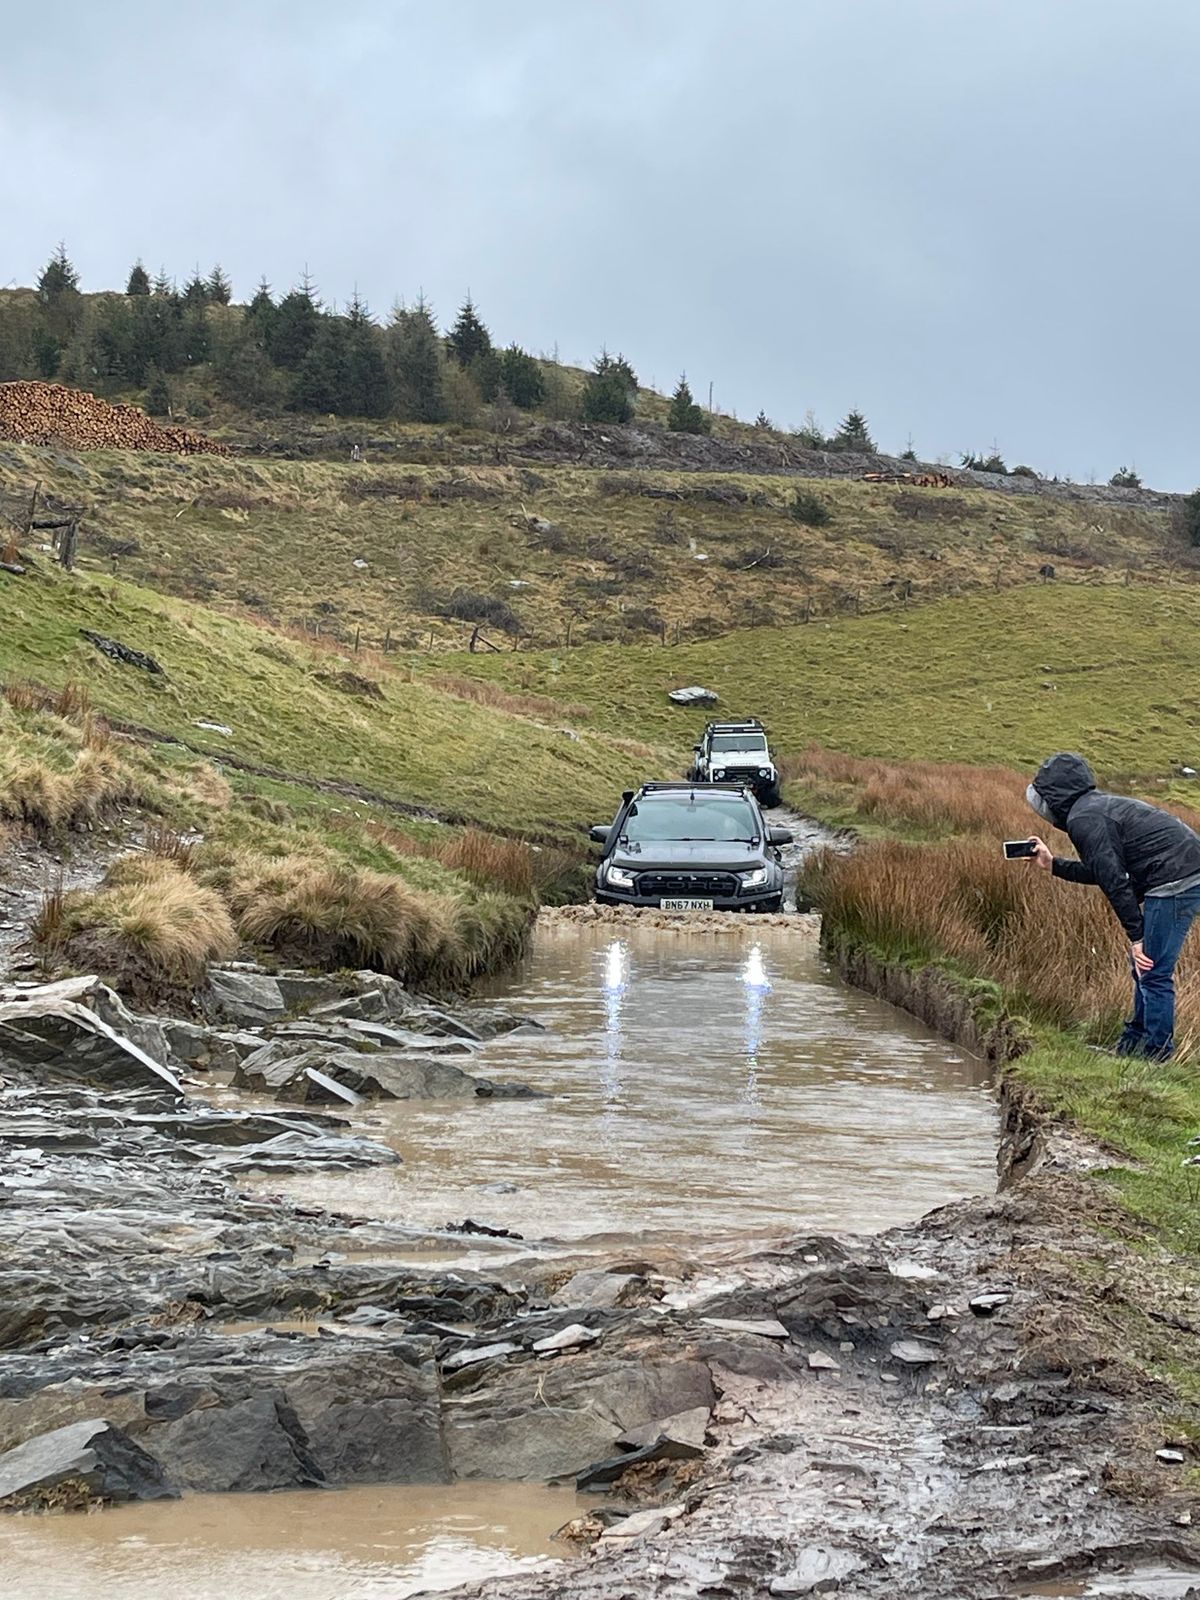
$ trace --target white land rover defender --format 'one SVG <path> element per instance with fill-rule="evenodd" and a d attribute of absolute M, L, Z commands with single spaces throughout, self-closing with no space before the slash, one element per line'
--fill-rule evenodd
<path fill-rule="evenodd" d="M 778 773 L 770 751 L 765 727 L 757 718 L 743 721 L 708 723 L 701 742 L 694 747 L 695 761 L 687 776 L 694 782 L 739 782 L 751 787 L 761 805 L 769 808 L 781 804 Z"/>

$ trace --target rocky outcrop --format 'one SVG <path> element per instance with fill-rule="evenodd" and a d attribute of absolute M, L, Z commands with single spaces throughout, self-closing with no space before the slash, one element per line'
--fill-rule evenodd
<path fill-rule="evenodd" d="M 76 1422 L 35 1437 L 0 1456 L 0 1510 L 74 1509 L 91 1503 L 170 1498 L 177 1492 L 168 1482 L 159 1463 L 120 1429 L 101 1419 Z"/>

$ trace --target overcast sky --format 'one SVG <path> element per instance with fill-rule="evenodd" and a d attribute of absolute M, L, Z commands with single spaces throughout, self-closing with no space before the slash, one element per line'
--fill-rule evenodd
<path fill-rule="evenodd" d="M 378 315 L 423 287 L 444 322 L 469 288 L 496 338 L 583 363 L 607 343 L 663 388 L 685 367 L 698 397 L 795 426 L 811 406 L 827 430 L 857 405 L 885 448 L 902 449 L 909 434 L 925 458 L 998 446 L 1007 459 L 1083 480 L 1131 463 L 1158 486 L 1191 490 L 1200 480 L 1200 340 L 1197 330 L 1200 8 L 1193 0 L 496 0 L 213 0 L 184 8 L 133 0 L 61 0 L 51 9 L 7 7 L 0 70 L 0 283 L 29 283 L 61 237 L 89 288 L 121 286 L 135 256 L 180 278 L 219 259 L 244 297 L 262 274 L 285 290 L 307 262 L 326 300 L 344 301 L 356 284 Z"/>

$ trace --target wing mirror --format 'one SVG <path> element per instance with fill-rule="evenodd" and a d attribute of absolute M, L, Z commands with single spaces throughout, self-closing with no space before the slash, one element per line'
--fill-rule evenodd
<path fill-rule="evenodd" d="M 598 843 L 605 843 L 611 828 L 612 824 L 591 825 L 589 832 L 590 841 Z"/>
<path fill-rule="evenodd" d="M 768 830 L 768 840 L 771 846 L 783 846 L 793 844 L 794 836 L 790 829 L 772 826 Z"/>

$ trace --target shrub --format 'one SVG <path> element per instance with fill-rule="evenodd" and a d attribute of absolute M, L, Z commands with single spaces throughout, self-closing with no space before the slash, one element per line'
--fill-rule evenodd
<path fill-rule="evenodd" d="M 1190 545 L 1200 547 L 1200 488 L 1191 494 L 1180 499 L 1172 509 L 1171 521 L 1173 529 L 1183 536 Z"/>
<path fill-rule="evenodd" d="M 485 623 L 511 635 L 520 634 L 522 625 L 518 616 L 506 599 L 486 595 L 460 587 L 444 598 L 427 597 L 428 609 L 443 617 L 479 624 Z"/>
<path fill-rule="evenodd" d="M 793 519 L 805 525 L 815 527 L 828 525 L 831 521 L 832 515 L 826 502 L 819 496 L 810 490 L 798 489 L 795 493 L 789 509 Z"/>
<path fill-rule="evenodd" d="M 209 961 L 231 957 L 238 945 L 233 923 L 219 892 L 195 881 L 174 861 L 158 856 L 126 857 L 116 864 L 99 890 L 49 894 L 32 926 L 33 940 L 46 954 L 74 967 L 94 971 L 113 985 L 150 1001 L 167 991 L 196 988 L 203 980 Z"/>
<path fill-rule="evenodd" d="M 1123 466 L 1109 478 L 1109 485 L 1113 487 L 1134 489 L 1142 487 L 1142 481 L 1139 475 L 1135 470 Z"/>

